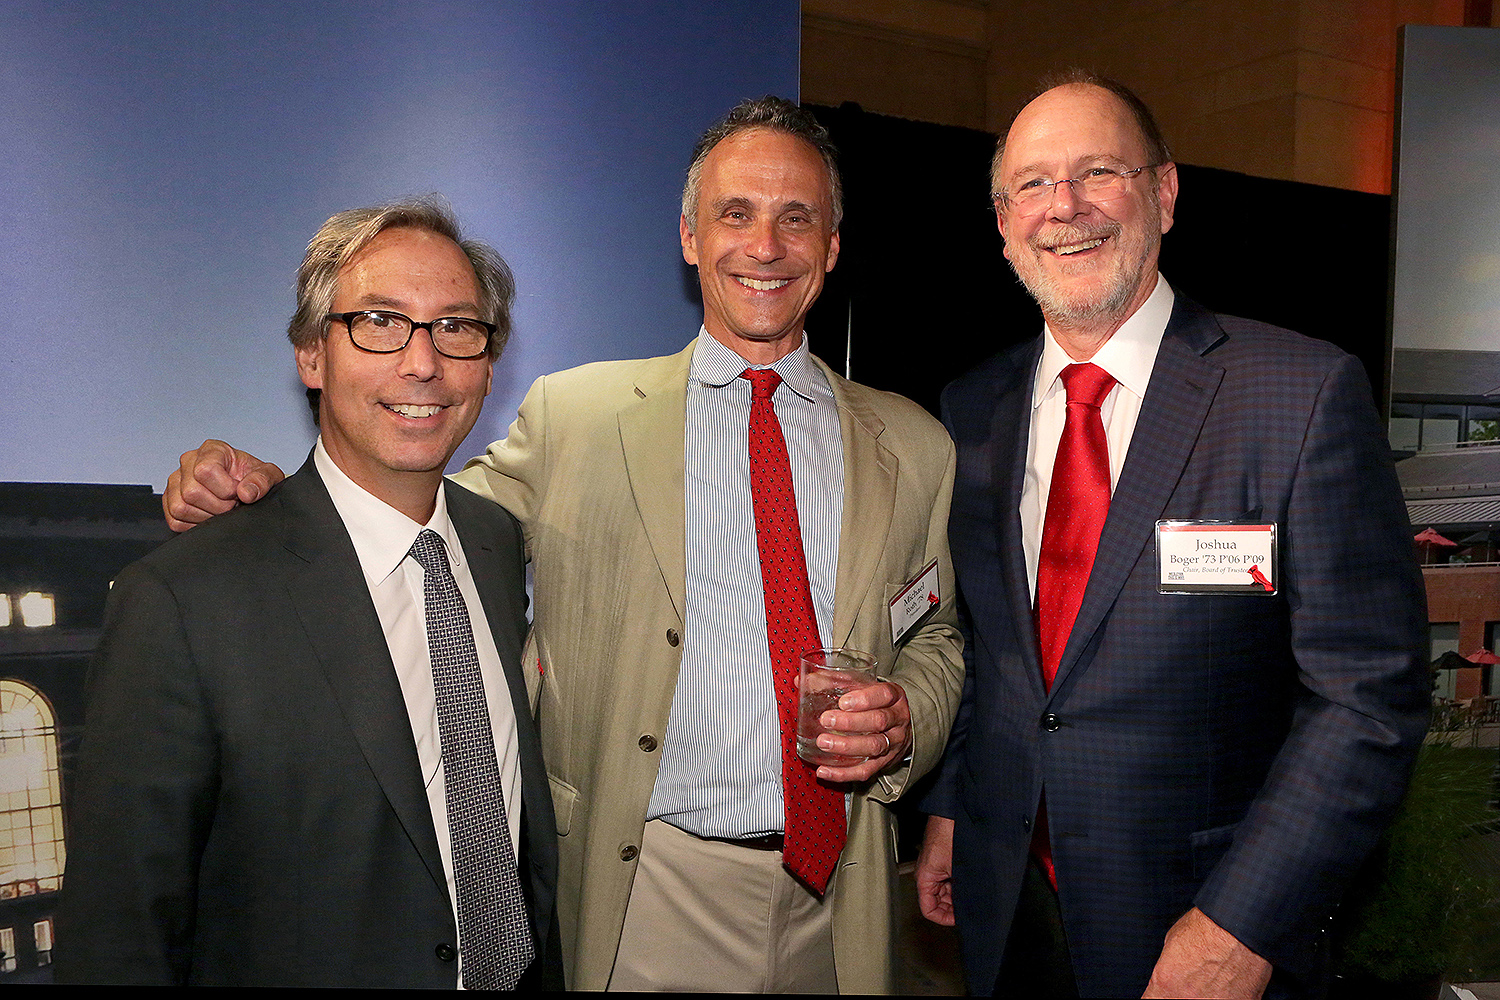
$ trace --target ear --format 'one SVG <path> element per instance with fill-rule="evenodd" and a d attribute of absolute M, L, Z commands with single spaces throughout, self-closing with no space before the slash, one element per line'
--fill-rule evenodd
<path fill-rule="evenodd" d="M 998 231 L 1002 237 L 1002 252 L 1004 257 L 1008 260 L 1012 259 L 1009 245 L 1009 241 L 1006 235 L 1006 223 L 1003 209 L 996 206 L 995 214 Z"/>
<path fill-rule="evenodd" d="M 493 365 L 494 363 L 492 359 L 486 359 L 486 380 L 484 392 L 484 396 L 488 396 L 491 392 L 493 379 Z"/>
<path fill-rule="evenodd" d="M 298 373 L 305 386 L 312 389 L 322 389 L 326 370 L 326 339 L 320 338 L 311 347 L 297 347 L 295 351 Z"/>
<path fill-rule="evenodd" d="M 840 247 L 840 233 L 836 231 L 831 235 L 827 262 L 825 268 L 825 273 L 831 272 L 836 264 L 839 255 Z"/>
<path fill-rule="evenodd" d="M 1174 221 L 1175 202 L 1178 191 L 1178 177 L 1175 164 L 1170 162 L 1158 168 L 1158 189 L 1157 194 L 1161 217 L 1161 233 L 1164 234 L 1170 230 Z"/>
<path fill-rule="evenodd" d="M 683 214 L 680 218 L 680 238 L 684 260 L 690 265 L 698 266 L 698 257 L 696 247 L 695 235 L 691 230 L 687 219 Z"/>

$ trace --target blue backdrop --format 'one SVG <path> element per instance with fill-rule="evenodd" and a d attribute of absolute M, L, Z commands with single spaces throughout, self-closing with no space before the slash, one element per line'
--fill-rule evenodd
<path fill-rule="evenodd" d="M 516 329 L 480 423 L 458 453 L 458 462 L 501 435 L 534 376 L 587 361 L 674 352 L 696 333 L 701 313 L 678 247 L 677 214 L 683 172 L 695 136 L 739 99 L 770 92 L 797 98 L 799 4 L 794 0 L 755 4 L 573 2 L 538 4 L 515 0 L 202 4 L 190 0 L 118 3 L 11 0 L 0 5 L 0 292 L 0 393 L 7 415 L 0 437 L 0 480 L 151 483 L 160 489 L 178 454 L 207 436 L 222 437 L 291 468 L 300 463 L 314 436 L 283 329 L 293 304 L 292 278 L 307 239 L 336 210 L 432 190 L 449 196 L 469 232 L 496 245 L 515 269 L 519 290 Z"/>

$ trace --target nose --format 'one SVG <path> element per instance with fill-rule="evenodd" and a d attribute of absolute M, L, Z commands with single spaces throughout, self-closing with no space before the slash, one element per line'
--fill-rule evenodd
<path fill-rule="evenodd" d="M 398 374 L 422 381 L 430 380 L 441 373 L 442 357 L 437 351 L 431 333 L 430 324 L 414 325 L 410 340 L 399 356 Z"/>
<path fill-rule="evenodd" d="M 1049 217 L 1064 222 L 1068 221 L 1088 211 L 1090 204 L 1074 191 L 1075 182 L 1072 178 L 1056 181 L 1052 189 L 1048 212 Z"/>
<path fill-rule="evenodd" d="M 746 249 L 747 255 L 761 263 L 771 263 L 785 256 L 785 244 L 775 219 L 763 219 L 756 222 Z"/>

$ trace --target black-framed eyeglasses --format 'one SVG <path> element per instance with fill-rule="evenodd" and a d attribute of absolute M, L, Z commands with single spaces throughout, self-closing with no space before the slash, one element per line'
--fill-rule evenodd
<path fill-rule="evenodd" d="M 1156 168 L 1164 164 L 1149 164 L 1122 171 L 1100 166 L 1091 168 L 1078 177 L 1053 180 L 1043 176 L 1029 178 L 1013 192 L 1001 191 L 991 195 L 996 208 L 1006 204 L 1019 215 L 1031 215 L 1043 211 L 1050 205 L 1058 185 L 1069 184 L 1076 198 L 1092 203 L 1109 200 L 1123 194 L 1129 180 L 1143 171 Z"/>
<path fill-rule="evenodd" d="M 484 321 L 466 317 L 442 317 L 419 323 L 398 312 L 383 310 L 363 310 L 327 314 L 324 321 L 337 321 L 347 326 L 352 341 L 358 349 L 371 353 L 395 353 L 404 349 L 417 329 L 427 329 L 439 354 L 454 360 L 473 360 L 485 355 L 497 327 Z"/>

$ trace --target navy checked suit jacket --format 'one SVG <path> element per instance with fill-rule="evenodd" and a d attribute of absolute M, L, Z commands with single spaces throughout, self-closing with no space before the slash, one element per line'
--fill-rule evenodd
<path fill-rule="evenodd" d="M 1403 793 L 1428 715 L 1424 592 L 1411 552 L 1409 526 L 1383 433 L 1359 362 L 1330 345 L 1248 320 L 1219 316 L 1177 297 L 1108 515 L 1083 603 L 1050 694 L 1043 689 L 1018 516 L 1040 339 L 996 356 L 948 387 L 942 405 L 959 456 L 949 539 L 971 626 L 964 699 L 941 772 L 926 802 L 930 812 L 955 818 L 954 895 L 969 986 L 987 992 L 995 982 L 1028 853 L 1033 821 L 1044 786 L 1062 914 L 1082 995 L 1141 995 L 1170 924 L 1195 905 L 1276 967 L 1278 983 L 1317 982 L 1321 933 L 1351 874 L 1367 856 Z M 1275 596 L 1158 594 L 1154 522 L 1163 518 L 1249 520 L 1278 524 L 1280 592 Z"/>

